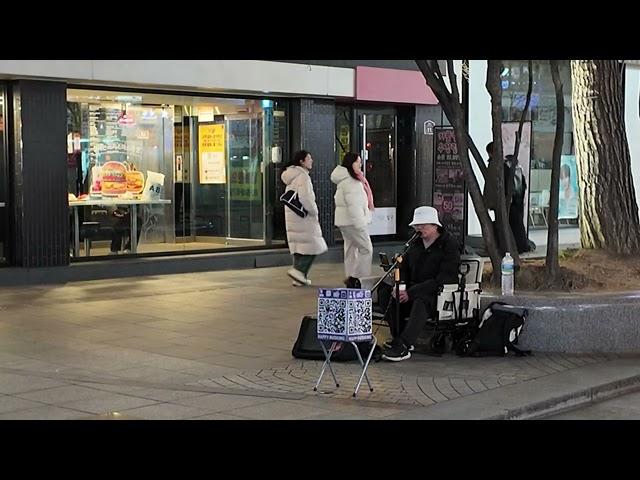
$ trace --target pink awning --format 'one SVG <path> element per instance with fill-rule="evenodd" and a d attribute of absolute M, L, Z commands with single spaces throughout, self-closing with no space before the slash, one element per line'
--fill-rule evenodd
<path fill-rule="evenodd" d="M 438 101 L 432 91 L 427 85 L 421 72 L 404 70 L 356 66 L 356 100 L 430 105 L 437 105 Z"/>

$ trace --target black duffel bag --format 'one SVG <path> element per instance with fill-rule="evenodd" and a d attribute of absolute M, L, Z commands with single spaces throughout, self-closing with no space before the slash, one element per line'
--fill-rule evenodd
<path fill-rule="evenodd" d="M 320 340 L 317 339 L 317 317 L 310 315 L 303 317 L 297 339 L 294 344 L 292 352 L 293 357 L 302 359 L 315 360 L 326 360 L 320 344 Z M 338 362 L 354 361 L 358 358 L 354 348 L 350 343 L 342 342 L 340 350 L 332 354 L 331 360 Z M 368 356 L 371 346 L 370 342 L 359 342 L 357 345 L 363 360 Z M 374 354 L 371 358 L 378 361 L 381 354 L 381 349 L 376 345 L 376 350 L 379 355 Z M 325 348 L 329 351 L 332 341 L 328 340 L 323 340 Z"/>

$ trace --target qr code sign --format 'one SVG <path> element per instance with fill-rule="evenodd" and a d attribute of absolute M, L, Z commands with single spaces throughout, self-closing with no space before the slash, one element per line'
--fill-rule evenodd
<path fill-rule="evenodd" d="M 372 303 L 371 299 L 362 299 L 364 300 L 349 301 L 348 308 L 348 318 L 349 322 L 348 329 L 348 335 L 351 337 L 367 337 L 362 340 L 371 338 L 372 330 Z"/>
<path fill-rule="evenodd" d="M 372 339 L 372 309 L 371 292 L 367 290 L 355 289 L 320 289 L 318 296 L 318 324 L 317 331 L 318 339 L 325 340 L 350 341 L 364 341 Z"/>

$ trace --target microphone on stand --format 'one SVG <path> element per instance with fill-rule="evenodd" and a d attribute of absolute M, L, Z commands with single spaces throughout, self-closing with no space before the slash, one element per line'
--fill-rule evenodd
<path fill-rule="evenodd" d="M 411 238 L 404 244 L 404 248 L 402 254 L 395 254 L 393 258 L 393 264 L 386 269 L 385 273 L 376 283 L 371 290 L 372 291 L 376 290 L 379 286 L 391 273 L 393 271 L 395 275 L 399 275 L 398 265 L 402 262 L 402 257 L 408 250 L 411 245 L 416 239 L 420 238 L 420 232 L 415 231 Z M 398 279 L 400 277 L 395 277 Z"/>
<path fill-rule="evenodd" d="M 405 247 L 408 248 L 413 242 L 419 238 L 420 238 L 420 232 L 416 231 L 415 232 L 411 238 L 405 243 Z"/>

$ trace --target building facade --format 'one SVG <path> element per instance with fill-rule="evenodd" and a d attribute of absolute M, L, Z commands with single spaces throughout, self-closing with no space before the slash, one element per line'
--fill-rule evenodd
<path fill-rule="evenodd" d="M 212 61 L 131 61 L 79 60 L 75 61 L 0 61 L 0 260 L 3 265 L 22 268 L 52 267 L 90 260 L 112 262 L 117 272 L 117 260 L 134 256 L 160 256 L 263 249 L 282 249 L 286 244 L 283 206 L 277 201 L 284 188 L 280 179 L 283 166 L 297 148 L 311 151 L 315 160 L 312 177 L 319 205 L 321 227 L 329 245 L 340 245 L 339 231 L 333 227 L 334 187 L 328 176 L 346 151 L 360 152 L 376 201 L 376 214 L 370 231 L 374 241 L 407 239 L 409 218 L 416 205 L 431 203 L 433 195 L 434 128 L 448 126 L 440 107 L 411 61 Z"/>
<path fill-rule="evenodd" d="M 529 237 L 546 243 L 547 220 L 551 183 L 551 162 L 556 122 L 555 92 L 551 76 L 548 60 L 535 60 L 533 64 L 533 85 L 530 109 L 525 118 L 526 122 L 519 156 L 519 160 L 526 176 L 528 187 L 524 223 L 528 226 Z M 565 117 L 563 146 L 561 160 L 559 218 L 561 237 L 579 242 L 578 184 L 573 133 L 571 89 L 570 60 L 560 62 L 560 73 L 564 88 Z M 507 60 L 501 73 L 503 117 L 503 147 L 505 155 L 514 152 L 514 132 L 524 107 L 529 77 L 527 60 Z M 491 103 L 486 87 L 487 62 L 483 60 L 471 60 L 469 64 L 469 131 L 477 146 L 484 155 L 484 146 L 492 140 L 491 123 Z M 625 97 L 625 127 L 631 155 L 631 164 L 637 201 L 640 201 L 640 77 L 640 61 L 625 61 L 624 91 Z M 481 237 L 481 228 L 470 198 L 468 204 L 468 234 L 473 237 Z M 480 172 L 474 164 L 476 175 L 482 188 L 484 183 Z M 456 62 L 456 71 L 461 72 L 461 63 Z"/>

